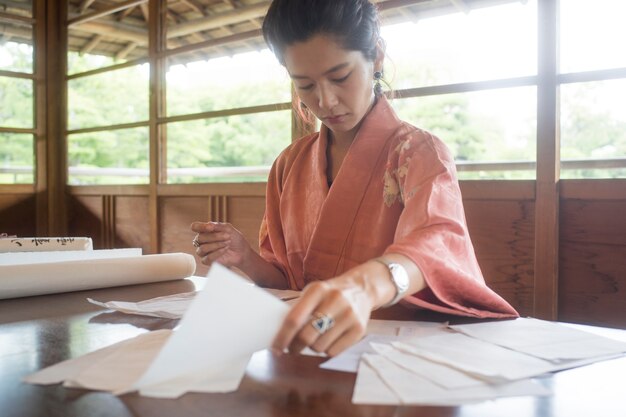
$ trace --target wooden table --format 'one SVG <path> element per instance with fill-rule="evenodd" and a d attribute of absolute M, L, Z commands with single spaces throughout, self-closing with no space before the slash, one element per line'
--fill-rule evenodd
<path fill-rule="evenodd" d="M 157 400 L 132 394 L 116 397 L 107 393 L 68 389 L 58 386 L 36 386 L 22 383 L 20 378 L 42 368 L 137 335 L 145 331 L 173 327 L 177 321 L 105 312 L 99 307 L 86 302 L 86 296 L 103 301 L 116 300 L 137 301 L 158 296 L 195 290 L 202 279 L 186 280 L 8 300 L 0 300 L 0 417 L 61 417 L 84 416 L 94 417 L 159 416 L 215 416 L 272 417 L 289 416 L 335 416 L 340 417 L 361 416 L 514 417 L 519 416 L 590 417 L 626 416 L 626 357 L 561 372 L 544 378 L 543 382 L 554 389 L 554 396 L 541 398 L 526 397 L 502 399 L 460 407 L 409 407 L 352 405 L 351 398 L 356 375 L 318 369 L 321 358 L 291 355 L 275 357 L 264 351 L 253 356 L 239 390 L 228 394 L 188 394 L 176 400 Z M 385 312 L 386 318 L 447 319 L 441 316 L 398 309 Z M 626 332 L 605 328 L 606 333 L 615 332 L 619 336 Z"/>

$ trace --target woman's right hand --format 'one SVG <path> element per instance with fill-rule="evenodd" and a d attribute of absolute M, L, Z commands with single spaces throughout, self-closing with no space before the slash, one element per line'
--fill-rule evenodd
<path fill-rule="evenodd" d="M 196 250 L 196 254 L 200 257 L 203 264 L 210 265 L 215 261 L 226 267 L 236 267 L 240 268 L 245 262 L 253 250 L 240 232 L 229 223 L 209 222 L 193 222 L 190 229 L 198 234 L 194 237 L 194 244 L 197 245 Z"/>

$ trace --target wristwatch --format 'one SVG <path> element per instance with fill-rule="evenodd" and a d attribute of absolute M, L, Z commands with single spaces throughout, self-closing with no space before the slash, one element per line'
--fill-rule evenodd
<path fill-rule="evenodd" d="M 409 279 L 408 274 L 405 268 L 401 264 L 387 261 L 387 260 L 380 258 L 375 258 L 374 260 L 385 265 L 388 269 L 391 276 L 391 280 L 396 289 L 396 293 L 393 299 L 389 302 L 380 307 L 388 307 L 393 305 L 400 301 L 406 294 L 408 290 L 409 286 Z"/>

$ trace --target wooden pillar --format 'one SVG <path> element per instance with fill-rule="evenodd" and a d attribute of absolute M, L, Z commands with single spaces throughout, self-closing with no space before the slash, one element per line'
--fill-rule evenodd
<path fill-rule="evenodd" d="M 150 81 L 149 103 L 150 162 L 149 208 L 150 226 L 150 253 L 156 253 L 160 252 L 158 198 L 158 185 L 166 180 L 166 129 L 159 123 L 159 119 L 165 116 L 165 76 L 166 62 L 162 53 L 166 48 L 165 38 L 167 5 L 162 0 L 149 0 L 149 47 Z"/>
<path fill-rule="evenodd" d="M 35 187 L 37 195 L 37 234 L 41 236 L 63 235 L 67 233 L 67 200 L 66 189 L 67 175 L 66 108 L 67 104 L 66 81 L 67 56 L 66 1 L 36 0 L 33 5 L 36 22 L 35 27 L 35 64 L 36 84 L 35 88 L 36 114 L 36 168 Z"/>
<path fill-rule="evenodd" d="M 560 145 L 559 141 L 558 92 L 557 76 L 558 70 L 558 0 L 543 0 L 538 3 L 538 59 L 537 156 L 536 200 L 535 209 L 535 257 L 534 280 L 534 299 L 533 316 L 554 321 L 558 318 L 559 208 Z"/>

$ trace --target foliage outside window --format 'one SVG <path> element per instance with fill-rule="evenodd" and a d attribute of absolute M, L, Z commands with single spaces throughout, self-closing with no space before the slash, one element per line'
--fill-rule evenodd
<path fill-rule="evenodd" d="M 284 147 L 289 143 L 291 132 L 290 110 L 238 115 L 168 124 L 168 183 L 202 182 L 265 181 L 272 162 Z"/>
<path fill-rule="evenodd" d="M 34 156 L 33 135 L 27 134 L 17 134 L 0 132 L 0 184 L 26 184 L 34 182 Z"/>
<path fill-rule="evenodd" d="M 68 126 L 70 130 L 144 121 L 148 121 L 148 84 L 149 80 L 148 65 L 146 64 L 68 80 Z"/>
<path fill-rule="evenodd" d="M 34 129 L 34 84 L 32 80 L 27 78 L 19 78 L 10 74 L 6 76 L 0 76 L 0 126 L 8 130 L 0 133 L 0 184 L 32 184 L 34 180 L 34 136 L 29 133 L 11 132 L 11 129 Z M 31 45 L 10 41 L 0 44 L 0 70 L 20 73 L 33 74 L 33 49 Z"/>
<path fill-rule="evenodd" d="M 118 129 L 68 135 L 68 149 L 69 183 L 73 185 L 118 184 L 145 184 L 149 182 L 149 131 L 146 126 L 132 129 Z"/>
<path fill-rule="evenodd" d="M 458 13 L 422 19 L 415 23 L 405 23 L 383 27 L 382 34 L 387 43 L 386 78 L 390 80 L 392 88 L 401 92 L 393 102 L 401 118 L 440 137 L 450 149 L 457 163 L 460 179 L 535 179 L 536 141 L 536 90 L 534 86 L 512 88 L 490 89 L 488 85 L 483 91 L 449 93 L 440 86 L 454 84 L 496 80 L 536 75 L 537 59 L 536 36 L 536 0 L 473 10 L 468 14 Z M 427 95 L 405 98 L 401 90 L 419 88 L 432 87 Z"/>
<path fill-rule="evenodd" d="M 567 74 L 574 82 L 560 84 L 560 123 L 562 178 L 626 178 L 626 98 L 626 55 L 623 51 L 626 32 L 623 20 L 626 15 L 626 2 L 609 0 L 569 0 L 560 2 L 560 69 L 562 74 Z M 602 79 L 608 76 L 592 71 L 608 71 L 620 74 L 614 79 Z M 594 80 L 575 82 L 577 75 Z M 587 161 L 587 167 L 580 168 L 580 161 Z"/>

